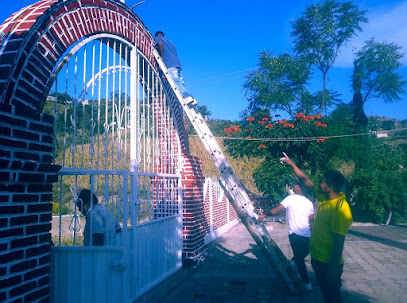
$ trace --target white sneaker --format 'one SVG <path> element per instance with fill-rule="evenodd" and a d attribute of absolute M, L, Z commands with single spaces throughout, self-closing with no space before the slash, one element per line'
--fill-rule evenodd
<path fill-rule="evenodd" d="M 309 284 L 305 284 L 306 289 L 309 291 L 313 290 L 312 289 L 312 287 L 311 283 L 307 283 Z"/>

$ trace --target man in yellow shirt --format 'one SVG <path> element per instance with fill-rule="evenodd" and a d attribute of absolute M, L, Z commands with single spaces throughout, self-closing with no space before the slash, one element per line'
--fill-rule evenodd
<path fill-rule="evenodd" d="M 284 157 L 280 159 L 282 163 L 286 163 L 291 166 L 295 174 L 305 187 L 313 191 L 319 203 L 311 233 L 310 244 L 311 263 L 315 272 L 318 284 L 320 288 L 325 302 L 334 303 L 341 302 L 341 295 L 340 291 L 341 283 L 341 277 L 343 270 L 343 260 L 342 253 L 344 245 L 345 237 L 352 222 L 352 216 L 350 208 L 345 196 L 341 191 L 342 186 L 344 185 L 345 179 L 341 173 L 335 170 L 327 171 L 323 176 L 318 187 L 298 168 L 288 156 L 284 152 Z"/>

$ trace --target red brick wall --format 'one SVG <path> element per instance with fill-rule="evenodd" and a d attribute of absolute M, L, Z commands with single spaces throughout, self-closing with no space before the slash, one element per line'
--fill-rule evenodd
<path fill-rule="evenodd" d="M 0 286 L 0 301 L 19 301 L 30 302 L 42 299 L 47 302 L 49 293 L 50 249 L 51 192 L 53 183 L 58 179 L 55 173 L 61 168 L 51 164 L 53 117 L 22 109 L 18 107 L 0 103 Z"/>
<path fill-rule="evenodd" d="M 230 203 L 225 196 L 222 191 L 222 189 L 218 196 L 213 185 L 214 184 L 210 178 L 207 178 L 205 182 L 206 182 L 206 187 L 204 204 L 205 216 L 207 223 L 207 228 L 204 233 L 207 234 L 213 232 L 234 220 L 238 217 L 237 214 Z"/>
<path fill-rule="evenodd" d="M 183 254 L 186 265 L 195 264 L 205 257 L 207 249 L 204 242 L 205 231 L 208 228 L 206 218 L 204 213 L 203 194 L 204 177 L 202 173 L 202 162 L 200 158 L 189 156 L 184 156 L 183 159 L 182 182 L 183 192 L 183 213 L 184 217 L 183 232 L 183 237 L 184 241 L 183 246 Z"/>

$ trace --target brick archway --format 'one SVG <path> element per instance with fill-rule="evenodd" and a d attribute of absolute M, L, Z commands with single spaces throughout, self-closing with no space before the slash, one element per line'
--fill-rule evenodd
<path fill-rule="evenodd" d="M 154 46 L 153 38 L 137 15 L 121 2 L 113 0 L 42 0 L 15 13 L 0 26 L 0 203 L 0 278 L 4 286 L 0 291 L 0 301 L 11 301 L 15 299 L 26 301 L 47 302 L 49 297 L 50 269 L 50 231 L 52 188 L 52 183 L 58 180 L 56 173 L 61 167 L 52 164 L 53 117 L 42 113 L 42 108 L 50 89 L 53 72 L 66 51 L 84 38 L 103 32 L 117 35 L 137 46 L 148 59 L 153 62 L 152 50 Z M 194 159 L 189 156 L 188 140 L 181 107 L 177 104 L 172 104 L 174 119 L 180 140 L 183 154 L 187 163 Z M 199 179 L 187 192 L 199 188 L 199 197 L 191 195 L 190 199 L 197 202 L 202 201 L 203 180 Z M 203 234 L 199 239 L 197 254 L 201 254 L 203 250 Z M 185 172 L 184 179 L 197 179 L 193 172 Z"/>
<path fill-rule="evenodd" d="M 116 0 L 69 0 L 65 1 L 51 0 L 42 0 L 18 11 L 8 18 L 0 27 L 2 37 L 0 47 L 0 102 L 24 108 L 29 111 L 41 112 L 42 107 L 50 88 L 52 80 L 50 76 L 59 61 L 66 50 L 85 37 L 103 32 L 120 36 L 134 45 L 143 53 L 150 62 L 155 62 L 152 53 L 154 46 L 154 40 L 138 16 L 127 6 Z M 174 111 L 175 123 L 177 128 L 184 154 L 189 155 L 189 149 L 187 135 L 181 107 L 177 104 L 172 104 Z"/>
<path fill-rule="evenodd" d="M 48 92 L 51 80 L 50 76 L 58 61 L 68 48 L 72 46 L 85 37 L 102 32 L 114 34 L 122 37 L 138 47 L 152 63 L 153 62 L 152 51 L 154 47 L 154 40 L 137 16 L 126 6 L 114 0 L 101 1 L 97 0 L 73 0 L 69 1 L 43 0 L 21 10 L 6 20 L 2 27 L 4 34 L 0 51 L 2 62 L 2 80 L 0 85 L 1 93 L 1 102 L 16 105 L 22 105 L 37 110 L 39 109 Z"/>

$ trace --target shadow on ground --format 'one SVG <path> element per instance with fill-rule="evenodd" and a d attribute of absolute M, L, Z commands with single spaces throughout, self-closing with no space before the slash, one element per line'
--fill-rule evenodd
<path fill-rule="evenodd" d="M 138 303 L 152 302 L 169 303 L 177 302 L 200 303 L 284 303 L 319 303 L 323 302 L 308 256 L 306 260 L 309 275 L 314 289 L 302 297 L 290 296 L 283 282 L 274 272 L 241 222 L 225 234 L 209 244 L 207 259 L 197 268 L 184 268 L 169 278 L 136 301 Z M 343 297 L 343 302 L 365 303 L 370 302 L 379 302 L 374 294 L 363 288 L 365 275 L 361 273 L 356 280 L 344 280 L 342 291 Z M 405 243 L 399 242 L 397 236 L 392 233 L 386 234 L 387 230 L 383 230 L 380 234 L 371 233 L 369 229 L 356 227 L 351 229 L 350 240 L 346 245 L 352 245 L 352 240 L 355 244 L 362 239 L 368 239 L 368 241 L 378 241 L 399 247 L 404 247 Z M 272 237 L 277 243 L 287 257 L 291 257 L 291 252 L 288 240 L 285 224 L 279 224 L 275 222 L 271 222 L 266 224 Z M 349 275 L 352 269 L 348 267 Z M 347 269 L 345 264 L 345 274 Z M 365 241 L 360 244 L 364 245 Z"/>

